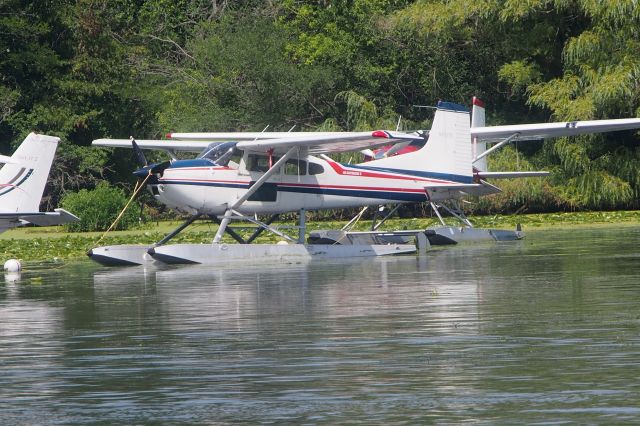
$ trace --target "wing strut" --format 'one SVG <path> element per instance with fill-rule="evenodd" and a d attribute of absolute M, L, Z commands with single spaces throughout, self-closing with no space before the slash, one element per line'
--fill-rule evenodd
<path fill-rule="evenodd" d="M 272 176 L 279 171 L 279 167 L 283 164 L 297 152 L 298 147 L 294 146 L 287 151 L 274 165 L 249 188 L 249 190 L 232 205 L 226 209 L 224 216 L 223 216 L 218 230 L 213 240 L 213 244 L 219 244 L 235 210 L 238 208 L 252 195 Z"/>
<path fill-rule="evenodd" d="M 492 152 L 509 143 L 515 138 L 519 136 L 521 134 L 519 133 L 515 133 L 483 152 L 474 159 L 473 160 L 474 163 L 483 158 Z"/>

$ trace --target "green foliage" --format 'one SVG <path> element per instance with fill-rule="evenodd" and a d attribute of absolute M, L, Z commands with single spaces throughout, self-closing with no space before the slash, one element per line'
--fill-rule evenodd
<path fill-rule="evenodd" d="M 75 232 L 98 231 L 104 231 L 108 229 L 125 206 L 128 200 L 123 190 L 110 186 L 105 182 L 99 184 L 95 189 L 91 190 L 83 189 L 75 193 L 67 193 L 62 200 L 62 206 L 67 210 L 72 212 L 80 218 L 80 221 L 65 225 L 67 230 Z M 133 207 L 125 211 L 118 223 L 115 229 L 126 229 L 138 223 L 139 217 L 134 204 Z"/>
<path fill-rule="evenodd" d="M 336 101 L 343 102 L 346 106 L 346 128 L 349 130 L 354 130 L 369 129 L 373 127 L 378 117 L 376 106 L 372 102 L 352 91 L 344 91 L 346 92 L 341 92 L 336 95 Z"/>
<path fill-rule="evenodd" d="M 552 186 L 550 177 L 543 178 L 531 178 L 503 179 L 492 182 L 500 188 L 502 192 L 488 196 L 482 197 L 474 201 L 469 211 L 475 214 L 518 213 L 529 213 L 553 210 L 563 207 L 563 200 L 559 196 L 556 189 Z M 489 159 L 489 166 L 491 170 L 512 171 L 533 171 L 540 170 L 513 147 L 508 146 L 494 153 Z"/>
<path fill-rule="evenodd" d="M 528 63 L 522 60 L 517 60 L 504 65 L 499 69 L 498 74 L 499 79 L 510 86 L 514 94 L 518 94 L 524 91 L 528 87 L 534 83 L 538 82 L 541 78 L 541 74 L 536 64 Z"/>
<path fill-rule="evenodd" d="M 487 124 L 628 117 L 640 115 L 640 9 L 634 0 L 478 0 L 415 0 L 260 1 L 158 0 L 71 0 L 33 2 L 6 0 L 0 3 L 0 149 L 6 154 L 33 130 L 62 137 L 46 198 L 52 208 L 66 191 L 94 187 L 101 178 L 113 182 L 130 180 L 131 158 L 115 151 L 103 151 L 87 147 L 97 137 L 157 137 L 169 131 L 261 130 L 269 124 L 271 130 L 297 129 L 348 130 L 395 127 L 401 115 L 401 129 L 429 128 L 430 111 L 413 105 L 434 105 L 439 98 L 465 104 L 476 94 L 487 102 Z M 479 201 L 477 211 L 502 211 L 628 207 L 640 207 L 640 160 L 637 134 L 631 133 L 546 142 L 541 150 L 522 148 L 495 156 L 492 171 L 528 167 L 554 170 L 551 179 L 498 181 L 504 193 Z"/>
<path fill-rule="evenodd" d="M 287 36 L 285 31 L 276 27 L 272 19 L 260 16 L 247 16 L 240 14 L 230 14 L 216 21 L 203 23 L 198 26 L 198 37 L 191 40 L 186 47 L 190 60 L 174 69 L 162 92 L 162 111 L 158 114 L 160 125 L 167 129 L 188 131 L 209 130 L 239 130 L 254 129 L 261 130 L 266 126 L 289 129 L 292 125 L 305 125 L 313 122 L 324 115 L 322 97 L 326 95 L 333 83 L 331 76 L 324 67 L 309 67 L 292 63 L 284 55 Z"/>
<path fill-rule="evenodd" d="M 561 187 L 564 196 L 568 201 L 572 208 L 589 209 L 595 209 L 599 208 L 606 209 L 619 208 L 625 205 L 632 201 L 633 193 L 628 182 L 626 182 L 601 170 L 588 170 L 588 171 L 570 179 Z"/>

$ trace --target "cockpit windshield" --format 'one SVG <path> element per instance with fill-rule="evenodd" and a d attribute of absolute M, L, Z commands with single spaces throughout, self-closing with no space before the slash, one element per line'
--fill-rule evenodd
<path fill-rule="evenodd" d="M 236 146 L 237 142 L 225 142 L 221 143 L 213 143 L 208 146 L 197 158 L 201 158 L 208 159 L 212 161 L 216 164 L 220 166 L 227 166 L 232 157 L 237 153 Z"/>

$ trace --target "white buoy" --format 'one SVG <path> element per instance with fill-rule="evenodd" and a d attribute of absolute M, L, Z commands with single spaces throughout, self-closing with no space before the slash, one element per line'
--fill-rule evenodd
<path fill-rule="evenodd" d="M 22 267 L 20 261 L 16 259 L 8 259 L 4 264 L 4 271 L 9 272 L 20 272 Z"/>

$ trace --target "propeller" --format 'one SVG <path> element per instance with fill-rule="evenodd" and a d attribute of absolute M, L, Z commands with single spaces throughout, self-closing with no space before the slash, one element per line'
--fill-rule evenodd
<path fill-rule="evenodd" d="M 133 137 L 130 137 L 132 143 L 132 147 L 137 161 L 141 168 L 133 172 L 133 174 L 142 179 L 146 178 L 148 175 L 161 174 L 169 167 L 171 163 L 170 161 L 166 161 L 158 163 L 150 164 L 149 163 L 141 148 L 138 145 Z"/>
<path fill-rule="evenodd" d="M 137 161 L 140 166 L 144 168 L 144 167 L 148 166 L 148 162 L 142 150 L 141 150 L 133 137 L 134 136 L 130 136 L 130 140 L 131 140 L 134 153 Z"/>

